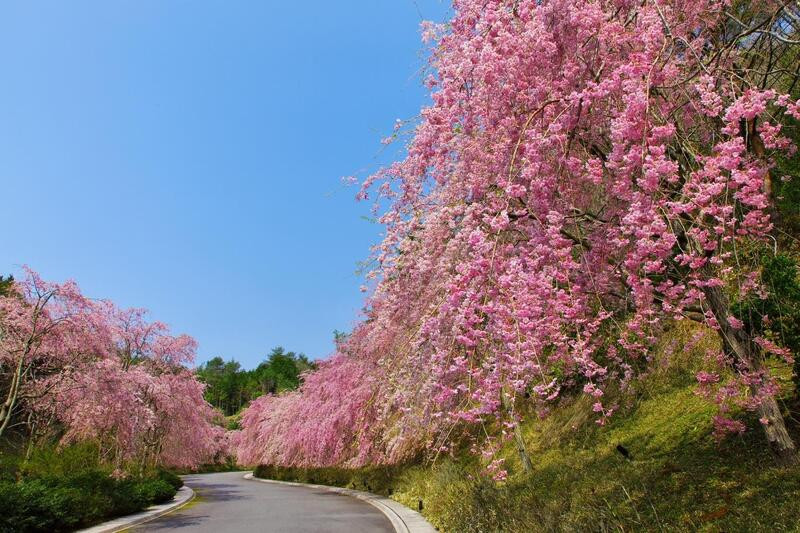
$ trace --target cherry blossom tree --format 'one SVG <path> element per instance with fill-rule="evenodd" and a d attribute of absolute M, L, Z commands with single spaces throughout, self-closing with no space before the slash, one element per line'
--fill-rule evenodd
<path fill-rule="evenodd" d="M 748 332 L 731 312 L 730 294 L 758 291 L 757 272 L 743 261 L 740 250 L 772 239 L 774 163 L 778 155 L 792 157 L 796 148 L 784 133 L 789 118 L 800 119 L 800 103 L 789 96 L 797 84 L 799 12 L 796 3 L 771 0 L 757 3 L 710 0 L 543 0 L 454 0 L 454 18 L 446 25 L 425 24 L 424 36 L 432 40 L 431 105 L 423 109 L 403 159 L 366 180 L 358 197 L 372 197 L 388 233 L 375 252 L 376 268 L 364 318 L 345 350 L 320 371 L 332 377 L 331 383 L 309 383 L 287 398 L 267 398 L 253 405 L 244 418 L 244 457 L 288 464 L 331 464 L 357 460 L 362 449 L 341 453 L 349 435 L 370 436 L 364 447 L 373 462 L 403 458 L 423 447 L 438 453 L 467 437 L 490 459 L 499 439 L 514 438 L 524 465 L 531 465 L 518 425 L 524 412 L 544 416 L 555 399 L 573 390 L 590 396 L 600 424 L 616 409 L 605 398 L 608 385 L 624 389 L 633 377 L 650 366 L 652 345 L 672 320 L 697 320 L 718 333 L 723 345 L 715 370 L 698 376 L 700 383 L 719 380 L 723 370 L 734 376 L 720 397 L 721 405 L 734 403 L 757 412 L 771 448 L 785 461 L 795 461 L 796 451 L 775 398 L 778 387 L 765 362 L 768 357 L 793 358 L 786 350 Z M 327 422 L 342 419 L 326 398 L 333 396 L 354 410 L 378 403 L 369 413 L 369 434 L 357 424 L 346 429 Z M 297 439 L 306 424 L 315 424 L 338 436 Z M 336 376 L 336 367 L 358 368 L 358 388 Z M 730 429 L 733 421 L 723 415 L 715 419 L 719 430 Z M 287 442 L 302 452 L 281 453 Z"/>
<path fill-rule="evenodd" d="M 70 386 L 64 388 L 52 398 L 57 417 L 67 428 L 61 442 L 92 440 L 100 443 L 104 459 L 121 467 L 130 462 L 143 466 L 166 465 L 187 468 L 214 462 L 224 455 L 225 440 L 224 429 L 217 422 L 221 415 L 203 400 L 203 387 L 185 367 L 162 372 L 153 372 L 145 365 L 135 365 L 125 369 L 119 361 L 108 359 L 99 361 L 76 376 Z"/>
<path fill-rule="evenodd" d="M 133 463 L 144 467 L 164 464 L 181 467 L 193 467 L 222 458 L 227 448 L 226 435 L 218 420 L 222 416 L 203 399 L 203 386 L 186 366 L 193 362 L 197 342 L 185 335 L 172 336 L 164 323 L 148 321 L 143 309 L 120 310 L 109 301 L 94 301 L 83 296 L 74 282 L 59 284 L 45 282 L 34 271 L 26 270 L 26 279 L 15 283 L 9 294 L 0 297 L 0 366 L 2 370 L 5 401 L 0 411 L 0 436 L 11 424 L 26 426 L 32 444 L 40 439 L 56 437 L 63 443 L 90 439 L 99 442 L 104 459 L 120 467 Z"/>
<path fill-rule="evenodd" d="M 63 388 L 51 398 L 58 418 L 68 428 L 62 438 L 63 442 L 91 439 L 99 442 L 108 459 L 120 465 L 132 461 L 142 465 L 164 464 L 189 468 L 216 461 L 224 451 L 224 430 L 218 422 L 221 415 L 203 399 L 203 386 L 185 365 L 193 363 L 196 346 L 194 339 L 185 335 L 172 336 L 164 323 L 146 321 L 146 311 L 141 309 L 119 310 L 106 301 L 105 310 L 111 332 L 111 357 L 101 358 L 85 366 L 68 387 Z"/>
<path fill-rule="evenodd" d="M 321 364 L 317 370 L 307 374 L 299 390 L 279 395 L 267 395 L 257 398 L 245 412 L 242 421 L 243 430 L 234 438 L 234 445 L 241 464 L 269 463 L 308 466 L 324 466 L 341 465 L 358 466 L 387 460 L 381 441 L 378 412 L 382 407 L 376 392 L 380 384 L 363 359 L 340 353 Z"/>
<path fill-rule="evenodd" d="M 5 399 L 0 409 L 0 436 L 8 428 L 11 421 L 34 402 L 46 395 L 66 377 L 87 360 L 107 353 L 110 333 L 96 306 L 81 294 L 76 284 L 69 282 L 61 284 L 47 282 L 27 268 L 24 281 L 14 283 L 8 294 L 0 296 L 0 368 Z"/>

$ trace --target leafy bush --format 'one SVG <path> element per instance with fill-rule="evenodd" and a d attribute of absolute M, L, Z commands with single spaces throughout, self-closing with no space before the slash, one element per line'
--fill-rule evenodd
<path fill-rule="evenodd" d="M 167 482 L 159 479 L 153 479 L 151 480 L 143 480 L 135 485 L 134 491 L 139 501 L 157 504 L 166 502 L 173 498 L 177 490 Z"/>
<path fill-rule="evenodd" d="M 15 481 L 19 468 L 19 457 L 11 453 L 6 453 L 0 452 L 0 481 Z"/>
<path fill-rule="evenodd" d="M 170 485 L 176 490 L 180 489 L 184 484 L 182 479 L 178 475 L 173 472 L 169 470 L 163 469 L 159 469 L 157 472 L 156 477 L 161 480 L 166 482 Z"/>
<path fill-rule="evenodd" d="M 205 464 L 192 468 L 178 468 L 176 473 L 183 474 L 211 473 L 220 472 L 227 472 L 242 471 L 246 469 L 237 463 L 235 457 L 231 456 L 227 456 L 217 462 L 209 464 Z"/>
<path fill-rule="evenodd" d="M 38 479 L 20 483 L 0 482 L 0 531 L 66 531 L 92 523 L 100 512 L 106 511 L 108 507 L 106 503 L 98 499 L 96 494 L 88 493 L 78 488 L 65 485 L 55 485 L 45 480 Z"/>
<path fill-rule="evenodd" d="M 48 487 L 41 482 L 37 482 L 21 485 L 13 483 L 3 482 L 0 486 L 0 531 L 12 531 L 15 527 L 25 530 L 44 530 L 51 526 L 54 521 L 54 511 L 48 507 L 65 495 L 53 493 L 53 498 L 48 498 Z"/>
<path fill-rule="evenodd" d="M 28 462 L 8 461 L 8 465 L 19 464 L 18 470 L 11 472 L 10 467 L 0 480 L 0 532 L 51 532 L 70 531 L 104 521 L 114 517 L 140 511 L 153 504 L 169 501 L 183 483 L 178 476 L 166 470 L 152 472 L 146 476 L 121 479 L 113 478 L 109 469 L 99 464 L 97 448 L 88 443 L 62 448 L 44 448 L 35 451 Z"/>
<path fill-rule="evenodd" d="M 84 472 L 100 468 L 99 451 L 98 446 L 92 442 L 82 442 L 67 446 L 58 447 L 53 445 L 45 446 L 34 449 L 29 458 L 20 464 L 20 474 L 25 477 L 32 477 L 36 478 L 53 476 L 58 477 L 65 477 L 75 473 Z"/>
<path fill-rule="evenodd" d="M 176 489 L 167 482 L 159 479 L 136 479 L 116 480 L 99 471 L 81 473 L 71 478 L 51 477 L 14 482 L 0 481 L 0 531 L 30 532 L 43 531 L 51 532 L 68 531 L 98 523 L 116 516 L 137 512 L 151 505 L 168 501 L 176 494 Z"/>

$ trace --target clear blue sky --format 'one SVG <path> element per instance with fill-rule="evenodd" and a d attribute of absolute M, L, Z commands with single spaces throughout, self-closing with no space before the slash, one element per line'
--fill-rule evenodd
<path fill-rule="evenodd" d="M 342 175 L 364 175 L 398 153 L 398 147 L 384 153 L 379 140 L 390 132 L 395 118 L 412 118 L 427 100 L 418 71 L 424 64 L 419 36 L 420 18 L 442 21 L 449 7 L 440 0 L 171 1 L 161 0 L 39 2 L 17 0 L 0 4 L 0 273 L 16 273 L 26 263 L 50 280 L 76 279 L 87 295 L 152 310 L 152 316 L 199 340 L 199 362 L 218 354 L 252 367 L 276 344 L 319 359 L 332 351 L 332 330 L 349 330 L 357 319 L 363 296 L 358 290 L 357 262 L 366 258 L 382 228 L 363 220 L 370 206 L 354 202 L 355 189 L 341 186 Z"/>

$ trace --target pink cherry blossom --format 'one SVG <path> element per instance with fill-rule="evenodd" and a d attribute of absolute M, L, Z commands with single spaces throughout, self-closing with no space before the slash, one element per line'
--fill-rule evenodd
<path fill-rule="evenodd" d="M 512 438 L 525 448 L 517 428 L 523 412 L 546 414 L 562 395 L 588 394 L 600 424 L 615 411 L 599 402 L 609 382 L 622 389 L 652 364 L 652 349 L 663 329 L 674 320 L 697 320 L 718 333 L 721 339 L 740 339 L 715 361 L 734 372 L 732 383 L 716 383 L 720 368 L 697 376 L 711 398 L 740 398 L 746 409 L 774 409 L 774 382 L 760 364 L 768 345 L 758 346 L 731 311 L 724 290 L 729 283 L 756 290 L 756 272 L 732 268 L 732 255 L 743 242 L 766 240 L 772 229 L 767 183 L 775 156 L 792 149 L 775 117 L 798 110 L 789 98 L 739 72 L 752 41 L 728 28 L 727 3 L 713 0 L 626 1 L 546 0 L 539 2 L 453 0 L 454 16 L 446 27 L 425 26 L 425 39 L 433 39 L 431 104 L 423 109 L 404 158 L 365 180 L 357 197 L 370 198 L 387 234 L 374 250 L 373 288 L 366 300 L 363 320 L 320 371 L 309 375 L 299 392 L 258 400 L 246 411 L 237 441 L 241 461 L 305 465 L 392 463 L 427 453 L 434 457 L 466 441 L 477 450 L 497 451 L 496 435 Z M 717 429 L 740 431 L 741 424 L 720 415 Z M 785 432 L 780 419 L 768 427 Z"/>
<path fill-rule="evenodd" d="M 10 378 L 1 420 L 0 433 L 6 428 L 10 420 L 26 421 L 32 439 L 58 437 L 62 443 L 91 439 L 100 445 L 103 458 L 119 467 L 132 462 L 190 468 L 220 458 L 226 451 L 227 441 L 222 427 L 216 423 L 220 415 L 203 399 L 203 386 L 184 365 L 193 362 L 197 342 L 185 335 L 172 336 L 164 323 L 147 321 L 145 311 L 140 309 L 119 310 L 111 302 L 91 300 L 83 296 L 74 281 L 61 284 L 45 282 L 33 270 L 26 270 L 26 278 L 15 284 L 14 294 L 0 297 L 0 368 Z"/>

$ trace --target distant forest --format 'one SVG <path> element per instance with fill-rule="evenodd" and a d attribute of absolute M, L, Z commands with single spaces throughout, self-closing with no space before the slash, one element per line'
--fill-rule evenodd
<path fill-rule="evenodd" d="M 301 373 L 315 368 L 315 363 L 309 360 L 305 354 L 288 351 L 279 346 L 273 349 L 264 361 L 252 370 L 243 370 L 239 362 L 234 360 L 225 361 L 222 357 L 215 357 L 198 367 L 196 373 L 199 379 L 206 384 L 205 397 L 210 404 L 220 409 L 227 416 L 235 415 L 252 400 L 262 395 L 296 389 L 301 381 Z"/>

